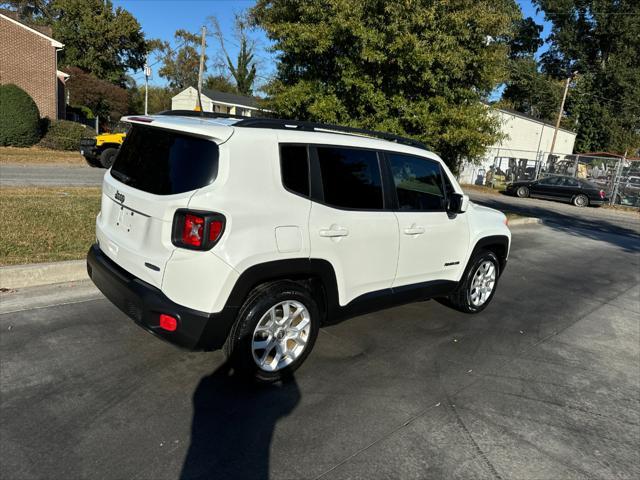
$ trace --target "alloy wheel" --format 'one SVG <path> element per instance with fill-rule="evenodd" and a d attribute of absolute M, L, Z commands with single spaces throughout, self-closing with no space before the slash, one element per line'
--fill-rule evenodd
<path fill-rule="evenodd" d="M 474 274 L 471 284 L 469 293 L 471 304 L 476 307 L 482 306 L 488 300 L 492 293 L 496 283 L 496 267 L 493 262 L 489 260 L 483 261 Z"/>
<path fill-rule="evenodd" d="M 254 330 L 252 340 L 252 355 L 257 366 L 264 371 L 274 372 L 284 368 L 300 357 L 307 345 L 311 329 L 311 322 L 309 310 L 300 302 L 293 300 L 288 300 L 279 303 L 270 308 L 262 317 Z"/>

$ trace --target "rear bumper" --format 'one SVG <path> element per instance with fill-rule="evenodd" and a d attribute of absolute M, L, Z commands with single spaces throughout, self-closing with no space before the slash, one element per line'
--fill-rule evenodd
<path fill-rule="evenodd" d="M 94 244 L 90 249 L 87 256 L 87 268 L 89 276 L 101 292 L 116 306 L 136 323 L 149 332 L 171 343 L 190 350 L 205 350 L 218 349 L 224 344 L 234 322 L 237 309 L 228 307 L 219 313 L 213 314 L 184 307 L 172 301 L 157 288 L 143 281 L 121 268 L 101 251 L 98 245 Z M 172 332 L 161 329 L 159 325 L 160 314 L 169 314 L 178 320 L 178 328 Z"/>

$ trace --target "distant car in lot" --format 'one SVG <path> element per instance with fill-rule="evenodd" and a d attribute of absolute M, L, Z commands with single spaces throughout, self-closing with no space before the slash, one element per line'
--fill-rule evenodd
<path fill-rule="evenodd" d="M 615 204 L 632 205 L 638 205 L 640 198 L 640 176 L 631 176 L 622 179 L 618 187 L 618 190 L 615 199 Z"/>
<path fill-rule="evenodd" d="M 585 207 L 591 205 L 601 205 L 608 201 L 605 191 L 597 186 L 585 180 L 567 176 L 548 176 L 537 180 L 519 181 L 507 184 L 505 193 L 523 198 L 526 197 L 537 197 L 546 199 L 564 201 L 569 202 L 578 207 Z"/>

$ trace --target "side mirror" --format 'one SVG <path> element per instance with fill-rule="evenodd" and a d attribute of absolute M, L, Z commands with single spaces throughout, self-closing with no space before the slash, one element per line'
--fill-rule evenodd
<path fill-rule="evenodd" d="M 447 211 L 454 214 L 463 213 L 468 209 L 469 199 L 468 195 L 464 195 L 456 193 L 452 193 L 448 199 L 448 204 Z"/>

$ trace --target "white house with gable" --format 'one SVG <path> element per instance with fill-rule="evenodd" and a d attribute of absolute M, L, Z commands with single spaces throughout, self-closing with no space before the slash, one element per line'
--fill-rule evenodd
<path fill-rule="evenodd" d="M 203 111 L 245 116 L 249 117 L 254 116 L 260 109 L 256 98 L 206 89 L 202 89 L 202 100 Z M 193 87 L 189 87 L 172 97 L 172 110 L 195 110 L 198 103 L 198 90 Z"/>

